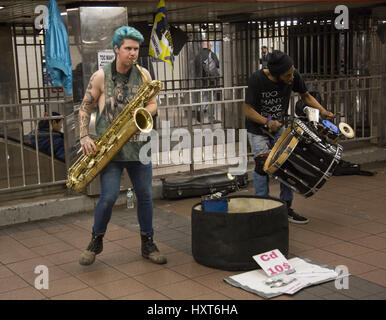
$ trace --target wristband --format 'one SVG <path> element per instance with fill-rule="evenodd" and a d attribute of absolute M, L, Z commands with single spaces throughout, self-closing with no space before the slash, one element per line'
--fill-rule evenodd
<path fill-rule="evenodd" d="M 268 127 L 269 120 L 270 122 L 272 120 L 272 116 L 268 116 L 266 122 L 265 121 L 265 126 Z"/>
<path fill-rule="evenodd" d="M 81 136 L 79 140 L 83 139 L 85 137 L 90 135 L 87 134 L 82 136 Z"/>

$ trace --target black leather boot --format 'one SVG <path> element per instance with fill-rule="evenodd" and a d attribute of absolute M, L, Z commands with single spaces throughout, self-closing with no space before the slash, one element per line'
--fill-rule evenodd
<path fill-rule="evenodd" d="M 95 256 L 103 251 L 103 241 L 104 233 L 95 234 L 93 231 L 91 240 L 87 248 L 81 255 L 79 262 L 82 265 L 91 265 L 95 260 Z"/>
<path fill-rule="evenodd" d="M 141 232 L 141 248 L 142 256 L 147 259 L 148 259 L 152 262 L 158 264 L 165 264 L 167 261 L 166 257 L 160 253 L 157 247 L 153 241 L 153 234 L 149 235 L 145 233 Z"/>

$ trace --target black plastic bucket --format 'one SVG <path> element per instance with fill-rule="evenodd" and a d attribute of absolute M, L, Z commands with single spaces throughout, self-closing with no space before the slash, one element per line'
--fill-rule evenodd
<path fill-rule="evenodd" d="M 242 196 L 230 196 L 227 213 L 203 211 L 199 202 L 192 207 L 192 253 L 195 260 L 199 263 L 206 266 L 230 271 L 241 270 L 250 270 L 260 268 L 251 256 L 275 249 L 279 249 L 283 255 L 288 256 L 289 239 L 287 206 L 283 201 L 270 197 Z"/>

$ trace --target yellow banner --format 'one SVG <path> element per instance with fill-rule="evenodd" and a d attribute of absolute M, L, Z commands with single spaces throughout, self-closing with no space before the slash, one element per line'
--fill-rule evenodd
<path fill-rule="evenodd" d="M 154 23 L 151 35 L 149 49 L 149 56 L 162 61 L 169 63 L 173 71 L 174 60 L 172 39 L 167 20 L 167 14 L 164 0 L 160 0 L 157 9 L 155 16 Z"/>

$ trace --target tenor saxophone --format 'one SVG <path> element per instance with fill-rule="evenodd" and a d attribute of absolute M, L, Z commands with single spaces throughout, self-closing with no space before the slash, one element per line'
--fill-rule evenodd
<path fill-rule="evenodd" d="M 132 100 L 127 104 L 119 115 L 110 125 L 103 134 L 94 141 L 98 151 L 91 155 L 81 155 L 68 170 L 66 186 L 71 189 L 77 192 L 83 191 L 86 187 L 96 176 L 111 160 L 121 149 L 126 142 L 136 133 L 140 131 L 148 134 L 153 129 L 153 120 L 149 111 L 142 106 L 155 97 L 162 88 L 161 82 L 157 80 L 147 81 L 139 65 L 135 63 L 143 78 L 143 83 Z"/>

